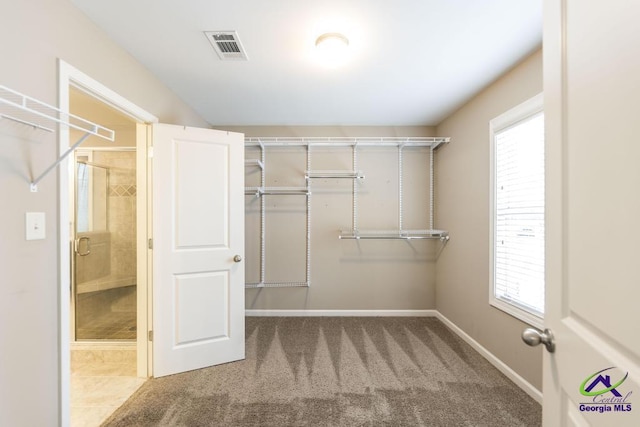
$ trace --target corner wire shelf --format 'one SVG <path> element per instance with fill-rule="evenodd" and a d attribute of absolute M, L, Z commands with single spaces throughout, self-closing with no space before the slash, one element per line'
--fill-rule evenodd
<path fill-rule="evenodd" d="M 1 85 L 0 86 L 0 118 L 13 121 L 35 129 L 53 133 L 56 125 L 64 126 L 84 132 L 84 134 L 38 176 L 30 182 L 30 188 L 32 192 L 37 192 L 37 184 L 50 172 L 54 169 L 85 140 L 92 135 L 113 142 L 115 138 L 115 132 L 109 129 L 75 115 L 63 111 L 58 108 L 42 102 Z M 48 124 L 35 123 L 34 119 L 43 120 Z M 12 113 L 5 113 L 8 109 Z"/>

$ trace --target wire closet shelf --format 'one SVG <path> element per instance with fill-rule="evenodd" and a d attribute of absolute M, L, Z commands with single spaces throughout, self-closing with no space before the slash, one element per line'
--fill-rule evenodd
<path fill-rule="evenodd" d="M 311 219 L 311 208 L 312 182 L 316 179 L 349 179 L 353 180 L 352 191 L 352 228 L 348 230 L 340 230 L 338 238 L 342 240 L 440 240 L 444 245 L 449 241 L 449 232 L 434 228 L 434 152 L 439 147 L 450 142 L 450 137 L 313 137 L 309 138 L 293 137 L 246 137 L 245 148 L 259 148 L 259 158 L 245 159 L 245 166 L 260 168 L 260 185 L 256 187 L 245 187 L 245 195 L 260 199 L 260 277 L 258 282 L 245 284 L 247 288 L 282 287 L 310 287 Z M 291 282 L 271 282 L 266 280 L 265 268 L 266 260 L 265 227 L 266 206 L 264 197 L 269 195 L 290 196 L 306 196 L 306 280 Z M 393 147 L 397 148 L 398 174 L 398 228 L 393 230 L 361 230 L 358 225 L 358 187 L 365 178 L 365 174 L 358 168 L 358 150 L 364 147 Z M 403 150 L 408 147 L 425 147 L 429 149 L 428 222 L 428 229 L 404 229 L 403 216 Z M 267 165 L 265 153 L 269 147 L 305 147 L 307 165 L 304 175 L 306 187 L 266 187 L 266 173 Z M 352 168 L 347 170 L 314 170 L 311 166 L 313 147 L 350 147 L 352 152 Z"/>
<path fill-rule="evenodd" d="M 299 146 L 307 147 L 309 151 L 313 147 L 353 147 L 353 170 L 305 170 L 305 178 L 308 184 L 307 188 L 289 189 L 271 189 L 270 193 L 264 189 L 256 188 L 247 189 L 246 194 L 255 194 L 257 198 L 264 194 L 311 194 L 310 181 L 316 178 L 353 179 L 352 210 L 353 221 L 351 230 L 341 230 L 338 237 L 342 240 L 431 240 L 436 239 L 446 243 L 450 239 L 447 231 L 434 228 L 434 152 L 439 147 L 450 142 L 450 137 L 313 137 L 309 138 L 287 137 L 250 137 L 245 139 L 245 147 L 260 147 L 263 153 L 266 147 Z M 362 230 L 358 228 L 357 220 L 358 214 L 358 182 L 365 179 L 365 175 L 357 167 L 358 160 L 357 155 L 358 147 L 398 147 L 398 170 L 399 176 L 398 203 L 398 230 Z M 431 151 L 429 163 L 429 228 L 418 230 L 404 230 L 403 225 L 403 151 L 404 147 L 429 147 Z M 264 160 L 248 160 L 249 164 L 256 165 L 264 170 Z"/>
<path fill-rule="evenodd" d="M 115 141 L 115 132 L 107 128 L 75 115 L 69 113 L 4 86 L 0 84 L 0 119 L 12 121 L 36 130 L 53 133 L 57 126 L 63 126 L 80 131 L 84 134 L 39 175 L 30 181 L 30 188 L 32 192 L 37 192 L 37 184 L 50 172 L 54 169 L 85 140 L 92 135 L 111 142 Z"/>

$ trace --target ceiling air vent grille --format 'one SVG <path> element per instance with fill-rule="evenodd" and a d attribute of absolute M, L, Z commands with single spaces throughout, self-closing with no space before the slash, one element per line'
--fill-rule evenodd
<path fill-rule="evenodd" d="M 235 31 L 204 31 L 205 35 L 214 48 L 218 56 L 222 60 L 249 60 L 237 34 Z"/>

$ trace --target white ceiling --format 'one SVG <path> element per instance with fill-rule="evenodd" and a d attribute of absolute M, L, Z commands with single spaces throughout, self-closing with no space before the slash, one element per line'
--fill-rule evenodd
<path fill-rule="evenodd" d="M 542 35 L 542 0 L 216 0 L 108 0 L 71 0 L 114 40 L 128 51 L 213 125 L 436 125 L 471 97 L 540 46 Z M 314 40 L 324 32 L 341 32 L 349 38 L 352 55 L 348 64 L 336 69 L 328 69 L 318 65 L 313 56 Z M 236 30 L 249 57 L 248 61 L 221 61 L 202 32 L 217 30 Z"/>

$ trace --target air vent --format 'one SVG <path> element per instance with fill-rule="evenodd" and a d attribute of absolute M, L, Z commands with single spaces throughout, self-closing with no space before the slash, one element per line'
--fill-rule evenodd
<path fill-rule="evenodd" d="M 218 56 L 222 60 L 249 60 L 237 34 L 235 31 L 204 31 L 205 35 L 214 48 Z"/>

